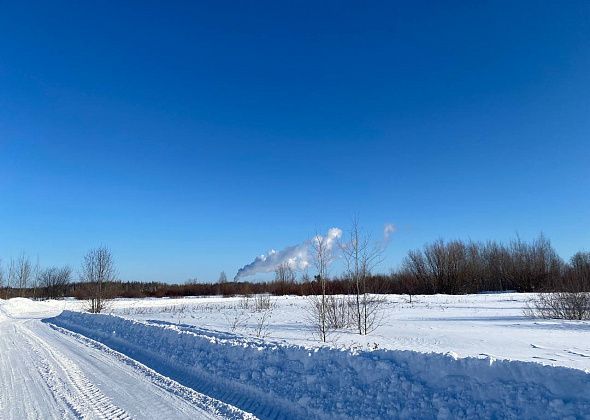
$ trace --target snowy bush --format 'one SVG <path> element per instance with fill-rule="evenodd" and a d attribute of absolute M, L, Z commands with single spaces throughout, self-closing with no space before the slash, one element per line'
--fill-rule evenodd
<path fill-rule="evenodd" d="M 534 298 L 530 302 L 525 310 L 526 315 L 534 317 L 550 319 L 583 320 L 590 319 L 590 292 L 557 292 L 555 293 L 545 293 L 539 294 Z"/>

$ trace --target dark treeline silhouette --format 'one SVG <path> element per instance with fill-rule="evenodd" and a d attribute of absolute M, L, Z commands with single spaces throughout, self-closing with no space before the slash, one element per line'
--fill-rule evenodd
<path fill-rule="evenodd" d="M 505 245 L 494 241 L 482 242 L 466 242 L 458 240 L 446 242 L 439 240 L 425 246 L 420 250 L 410 251 L 396 274 L 401 281 L 422 294 L 442 293 L 449 294 L 460 294 L 484 291 L 500 291 L 513 290 L 519 292 L 535 292 L 547 290 L 554 290 L 562 286 L 567 266 L 559 256 L 545 237 L 540 236 L 529 244 L 518 238 Z"/>
<path fill-rule="evenodd" d="M 547 238 L 541 236 L 529 243 L 517 238 L 506 245 L 495 241 L 481 242 L 455 240 L 447 242 L 441 240 L 425 245 L 423 249 L 410 251 L 402 263 L 400 268 L 391 275 L 392 281 L 401 287 L 400 292 L 410 294 L 462 294 L 489 291 L 541 292 L 562 291 L 579 292 L 590 291 L 590 252 L 577 252 L 567 264 L 559 256 Z"/>
<path fill-rule="evenodd" d="M 490 291 L 542 292 L 559 291 L 575 292 L 590 291 L 590 252 L 577 252 L 569 262 L 564 262 L 558 255 L 547 238 L 540 236 L 530 243 L 517 238 L 506 245 L 495 241 L 481 242 L 455 240 L 447 242 L 440 240 L 427 244 L 422 248 L 408 252 L 399 268 L 388 274 L 372 274 L 367 277 L 366 286 L 367 293 L 418 294 L 463 294 Z M 265 282 L 224 282 L 172 284 L 157 282 L 107 282 L 104 287 L 106 295 L 110 298 L 118 297 L 129 298 L 154 297 L 210 296 L 218 295 L 229 296 L 267 293 L 275 295 L 316 295 L 320 289 L 319 279 L 306 279 L 299 281 L 279 277 L 278 280 Z M 3 288 L 0 292 L 0 297 L 22 296 L 36 298 L 55 298 L 70 296 L 80 299 L 88 299 L 90 285 L 83 282 L 65 282 L 41 283 L 36 288 Z M 326 294 L 350 294 L 354 287 L 353 280 L 342 277 L 334 277 L 326 281 Z M 58 279 L 69 276 L 53 269 L 44 276 Z"/>

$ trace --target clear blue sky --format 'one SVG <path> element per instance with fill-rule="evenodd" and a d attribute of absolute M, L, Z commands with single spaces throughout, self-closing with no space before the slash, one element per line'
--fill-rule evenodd
<path fill-rule="evenodd" d="M 382 270 L 396 266 L 407 251 L 437 238 L 508 239 L 517 232 L 527 240 L 544 231 L 565 259 L 578 249 L 590 249 L 590 1 L 376 2 L 81 2 L 18 2 L 5 3 L 0 14 L 0 257 L 5 259 L 24 251 L 44 264 L 69 264 L 76 268 L 87 248 L 104 243 L 113 249 L 122 279 L 180 281 L 196 276 L 201 280 L 215 280 L 222 269 L 230 276 L 260 253 L 298 243 L 333 226 L 346 228 L 354 215 L 377 237 L 386 222 L 397 224 Z"/>

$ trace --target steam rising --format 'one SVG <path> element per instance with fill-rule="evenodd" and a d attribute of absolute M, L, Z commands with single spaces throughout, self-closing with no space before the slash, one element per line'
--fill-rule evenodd
<path fill-rule="evenodd" d="M 342 230 L 338 228 L 334 227 L 334 228 L 329 229 L 327 235 L 325 236 L 318 235 L 313 238 L 313 240 L 316 244 L 323 243 L 326 250 L 329 251 L 332 249 L 336 241 L 342 237 Z"/>
<path fill-rule="evenodd" d="M 298 245 L 291 246 L 279 251 L 272 249 L 266 254 L 263 254 L 255 258 L 254 261 L 239 269 L 234 279 L 236 281 L 243 277 L 250 276 L 261 273 L 269 273 L 274 271 L 281 265 L 286 264 L 291 268 L 295 270 L 304 270 L 310 265 L 311 257 L 310 249 L 312 245 L 323 242 L 324 248 L 328 251 L 332 250 L 334 246 L 342 236 L 342 230 L 336 227 L 330 228 L 325 236 L 319 235 Z M 390 223 L 384 224 L 382 244 L 378 245 L 384 249 L 388 244 L 392 235 L 396 230 L 396 226 Z"/>
<path fill-rule="evenodd" d="M 384 225 L 383 236 L 383 241 L 385 245 L 389 242 L 391 235 L 397 230 L 395 225 L 391 224 L 392 223 L 388 223 Z"/>
<path fill-rule="evenodd" d="M 272 272 L 282 264 L 286 264 L 294 270 L 305 270 L 310 264 L 310 260 L 311 256 L 309 251 L 312 241 L 324 241 L 327 249 L 332 249 L 337 240 L 342 236 L 342 230 L 338 228 L 331 228 L 325 236 L 317 235 L 311 240 L 306 241 L 301 244 L 288 247 L 280 251 L 276 251 L 272 249 L 266 254 L 261 255 L 255 258 L 254 261 L 239 269 L 234 279 L 236 281 L 243 277 L 249 276 L 260 273 L 267 273 Z"/>

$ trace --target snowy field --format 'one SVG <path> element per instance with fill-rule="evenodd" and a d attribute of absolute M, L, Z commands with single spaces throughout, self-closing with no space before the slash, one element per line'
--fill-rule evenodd
<path fill-rule="evenodd" d="M 590 322 L 538 320 L 524 317 L 523 310 L 531 296 L 519 294 L 485 294 L 462 296 L 415 296 L 410 304 L 406 296 L 387 296 L 378 328 L 365 337 L 346 329 L 333 332 L 325 345 L 315 336 L 308 316 L 309 300 L 301 297 L 272 297 L 270 309 L 257 309 L 254 298 L 119 299 L 111 303 L 108 315 L 83 314 L 83 303 L 74 300 L 38 302 L 21 299 L 0 302 L 0 411 L 8 418 L 21 418 L 15 413 L 28 413 L 29 418 L 185 418 L 244 418 L 251 415 L 262 418 L 590 418 Z M 157 409 L 146 409 L 147 401 L 153 401 Z"/>
<path fill-rule="evenodd" d="M 336 331 L 329 336 L 328 345 L 346 348 L 356 347 L 407 350 L 425 352 L 450 353 L 459 357 L 473 356 L 536 362 L 590 371 L 590 322 L 529 319 L 523 312 L 532 294 L 501 294 L 414 296 L 410 305 L 407 296 L 388 295 L 380 326 L 367 336 L 361 336 L 350 330 Z M 267 340 L 306 345 L 321 345 L 311 327 L 308 314 L 309 303 L 305 297 L 272 297 L 273 309 L 266 311 L 255 311 L 253 299 L 245 303 L 243 298 L 202 298 L 117 300 L 109 312 L 126 318 L 145 321 L 154 320 L 178 324 L 185 324 L 252 337 L 261 336 Z M 261 321 L 264 316 L 268 317 L 259 333 Z"/>

